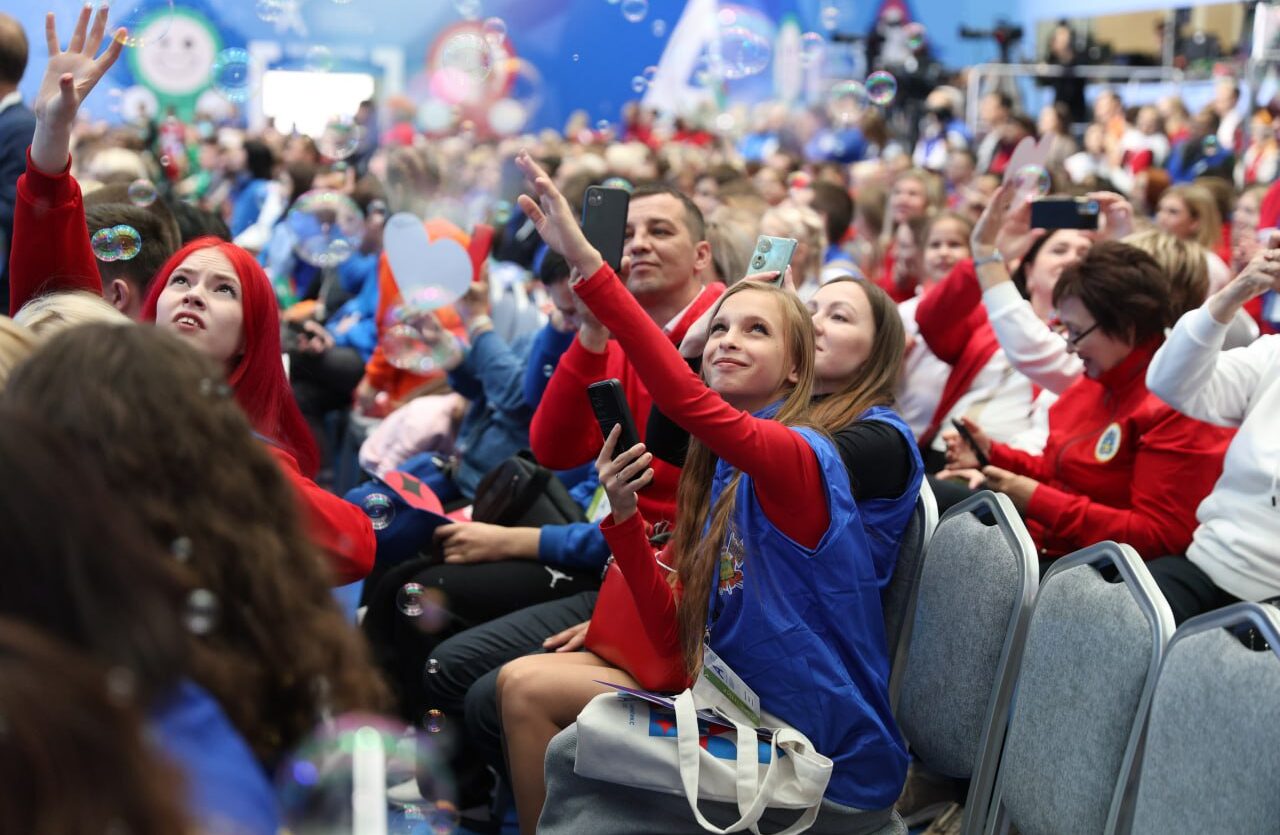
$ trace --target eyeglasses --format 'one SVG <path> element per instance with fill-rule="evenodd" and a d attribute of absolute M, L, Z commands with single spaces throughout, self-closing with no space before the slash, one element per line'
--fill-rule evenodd
<path fill-rule="evenodd" d="M 1070 347 L 1074 348 L 1095 330 L 1098 328 L 1100 323 L 1096 322 L 1091 326 L 1079 333 L 1073 335 L 1068 327 L 1059 320 L 1055 320 L 1050 321 L 1050 326 L 1057 334 L 1063 338 Z"/>

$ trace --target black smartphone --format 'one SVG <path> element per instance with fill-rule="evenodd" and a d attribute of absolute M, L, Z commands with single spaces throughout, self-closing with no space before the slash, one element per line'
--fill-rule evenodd
<path fill-rule="evenodd" d="M 1031 216 L 1030 223 L 1032 228 L 1096 230 L 1099 224 L 1100 208 L 1098 201 L 1085 198 L 1052 198 L 1033 201 L 1031 205 Z"/>
<path fill-rule="evenodd" d="M 598 186 L 589 186 L 586 192 L 583 206 L 582 229 L 587 239 L 601 254 L 604 260 L 616 271 L 620 270 L 624 244 L 630 193 L 623 189 Z"/>
<path fill-rule="evenodd" d="M 615 378 L 590 384 L 587 389 L 590 402 L 603 435 L 606 439 L 614 426 L 620 424 L 622 428 L 620 437 L 614 449 L 613 458 L 640 443 L 633 419 L 620 382 Z"/>
<path fill-rule="evenodd" d="M 989 459 L 979 447 L 975 441 L 972 435 L 961 421 L 953 418 L 951 422 L 960 435 L 965 441 L 973 452 L 978 462 L 979 470 L 990 465 Z"/>

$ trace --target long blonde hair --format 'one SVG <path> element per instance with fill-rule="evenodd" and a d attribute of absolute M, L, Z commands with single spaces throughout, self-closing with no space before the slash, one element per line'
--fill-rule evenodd
<path fill-rule="evenodd" d="M 718 458 L 699 439 L 691 438 L 678 489 L 675 528 L 670 547 L 676 559 L 677 576 L 683 590 L 676 610 L 682 651 L 687 669 L 692 674 L 699 668 L 710 586 L 736 504 L 736 491 L 741 478 L 740 471 L 734 474 L 713 506 L 711 502 L 711 491 Z M 814 381 L 814 336 L 810 314 L 794 294 L 773 286 L 756 282 L 742 282 L 730 288 L 718 300 L 712 313 L 713 319 L 727 299 L 744 292 L 758 293 L 776 300 L 782 318 L 789 363 L 794 364 L 798 380 L 773 418 L 784 425 L 800 425 L 808 414 Z"/>

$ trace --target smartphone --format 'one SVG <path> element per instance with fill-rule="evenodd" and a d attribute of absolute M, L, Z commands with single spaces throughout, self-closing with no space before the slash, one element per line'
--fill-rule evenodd
<path fill-rule="evenodd" d="M 747 275 L 773 271 L 778 271 L 778 276 L 772 283 L 780 286 L 784 279 L 784 273 L 794 254 L 797 244 L 796 239 L 759 235 L 748 266 Z"/>
<path fill-rule="evenodd" d="M 624 244 L 630 193 L 623 189 L 598 186 L 591 186 L 587 189 L 583 207 L 582 228 L 587 239 L 601 254 L 604 260 L 616 271 L 620 270 Z"/>
<path fill-rule="evenodd" d="M 978 461 L 979 469 L 985 468 L 990 465 L 989 459 L 978 446 L 969 430 L 965 426 L 962 421 L 953 418 L 951 422 L 960 435 L 970 447 Z"/>
<path fill-rule="evenodd" d="M 1050 198 L 1031 202 L 1031 228 L 1096 230 L 1099 224 L 1100 208 L 1098 201 L 1085 198 Z"/>
<path fill-rule="evenodd" d="M 614 426 L 620 424 L 622 428 L 620 437 L 614 449 L 613 458 L 640 443 L 630 410 L 623 391 L 620 381 L 615 378 L 590 384 L 587 389 L 590 402 L 603 435 L 606 439 Z"/>

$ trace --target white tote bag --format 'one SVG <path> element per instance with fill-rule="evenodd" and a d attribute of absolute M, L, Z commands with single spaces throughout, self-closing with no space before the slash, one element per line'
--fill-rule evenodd
<path fill-rule="evenodd" d="M 699 719 L 709 715 L 698 709 L 693 691 L 688 689 L 674 699 L 674 711 L 637 698 L 607 692 L 593 699 L 578 717 L 578 741 L 575 771 L 578 776 L 686 797 L 696 820 L 706 830 L 713 833 L 758 832 L 757 823 L 768 808 L 805 810 L 798 820 L 778 835 L 790 835 L 806 831 L 816 819 L 832 772 L 832 761 L 816 751 L 806 736 L 766 713 L 763 730 L 726 717 L 699 726 Z M 741 818 L 723 829 L 708 821 L 698 808 L 699 800 L 720 801 L 737 805 Z"/>

